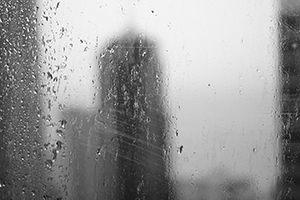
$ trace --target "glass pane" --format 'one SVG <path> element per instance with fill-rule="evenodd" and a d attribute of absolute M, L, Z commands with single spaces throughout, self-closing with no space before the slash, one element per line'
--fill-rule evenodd
<path fill-rule="evenodd" d="M 35 0 L 24 3 L 16 1 L 4 1 L 0 3 L 1 44 L 0 95 L 0 196 L 4 199 L 160 199 L 298 199 L 298 124 L 298 33 L 300 4 L 296 1 L 256 0 L 240 1 L 236 0 L 222 1 L 112 1 L 98 0 L 76 1 Z"/>

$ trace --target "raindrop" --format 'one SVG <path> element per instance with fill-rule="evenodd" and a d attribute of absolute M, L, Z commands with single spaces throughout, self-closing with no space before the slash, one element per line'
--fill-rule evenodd
<path fill-rule="evenodd" d="M 59 139 L 56 143 L 57 147 L 56 148 L 58 151 L 62 149 L 62 144 L 63 144 Z"/>
<path fill-rule="evenodd" d="M 146 118 L 147 123 L 150 123 L 151 122 L 151 118 L 149 117 Z"/>
<path fill-rule="evenodd" d="M 0 184 L 0 188 L 4 188 L 5 186 L 5 182 L 4 184 L 1 180 Z"/>
<path fill-rule="evenodd" d="M 47 159 L 45 162 L 45 164 L 47 168 L 47 169 L 51 169 L 53 164 L 53 161 L 51 159 Z"/>
<path fill-rule="evenodd" d="M 59 1 L 56 5 L 56 11 L 58 7 L 59 7 L 60 3 Z"/>
<path fill-rule="evenodd" d="M 26 190 L 26 186 L 24 185 L 23 184 L 22 190 L 22 194 L 25 195 Z"/>
<path fill-rule="evenodd" d="M 183 146 L 182 144 L 179 148 L 178 146 L 178 153 L 181 154 L 183 150 Z"/>
<path fill-rule="evenodd" d="M 102 147 L 97 149 L 96 154 L 96 159 L 97 159 L 104 153 L 105 155 L 105 147 L 104 146 Z"/>
<path fill-rule="evenodd" d="M 57 155 L 58 151 L 55 149 L 52 150 L 53 155 L 52 162 L 53 162 L 57 159 Z"/>
<path fill-rule="evenodd" d="M 102 148 L 98 148 L 96 153 L 97 155 L 97 156 L 101 154 L 101 152 Z"/>
<path fill-rule="evenodd" d="M 47 22 L 49 18 L 49 17 L 44 15 L 42 16 L 44 17 Z"/>
<path fill-rule="evenodd" d="M 61 129 L 57 129 L 56 132 L 60 137 L 62 137 L 63 131 Z"/>
<path fill-rule="evenodd" d="M 44 144 L 44 148 L 47 149 L 50 144 L 49 142 Z"/>
<path fill-rule="evenodd" d="M 63 119 L 60 121 L 61 125 L 60 127 L 63 129 L 65 129 L 65 124 L 66 126 L 67 122 L 65 119 Z"/>
<path fill-rule="evenodd" d="M 49 122 L 51 122 L 52 118 L 51 119 L 51 115 L 47 115 L 47 116 L 45 120 Z"/>

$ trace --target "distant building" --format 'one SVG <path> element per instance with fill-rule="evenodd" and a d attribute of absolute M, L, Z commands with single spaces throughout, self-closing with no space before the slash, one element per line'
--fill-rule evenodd
<path fill-rule="evenodd" d="M 163 99 L 165 95 L 163 91 L 163 74 L 154 43 L 142 36 L 129 34 L 115 40 L 104 49 L 101 53 L 99 61 L 100 73 L 99 81 L 100 85 L 100 107 L 96 113 L 88 113 L 78 110 L 66 110 L 63 115 L 66 122 L 66 133 L 70 149 L 73 153 L 71 160 L 72 176 L 72 192 L 76 193 L 76 198 L 83 199 L 152 199 L 159 200 L 172 199 L 166 163 L 166 154 L 167 114 Z"/>

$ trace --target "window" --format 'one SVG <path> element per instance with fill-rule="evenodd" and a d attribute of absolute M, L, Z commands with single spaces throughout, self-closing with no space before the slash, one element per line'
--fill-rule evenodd
<path fill-rule="evenodd" d="M 27 2 L 5 0 L 0 3 L 1 42 L 0 97 L 0 196 L 4 199 L 211 199 L 297 199 L 298 169 L 298 65 L 298 34 L 299 30 L 298 4 L 293 1 L 281 3 L 271 0 L 260 2 L 254 0 L 206 1 L 113 1 L 97 0 L 79 1 L 39 0 Z"/>

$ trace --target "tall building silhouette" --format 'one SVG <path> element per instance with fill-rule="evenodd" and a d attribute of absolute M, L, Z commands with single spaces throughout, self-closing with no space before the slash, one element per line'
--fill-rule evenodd
<path fill-rule="evenodd" d="M 101 106 L 102 118 L 110 116 L 113 127 L 112 128 L 116 131 L 115 138 L 118 142 L 117 172 L 118 184 L 118 199 L 167 199 L 169 195 L 169 187 L 164 156 L 165 140 L 167 129 L 166 109 L 164 104 L 163 81 L 162 68 L 157 53 L 155 44 L 141 36 L 129 35 L 125 35 L 124 37 L 114 41 L 102 54 L 100 59 L 101 75 Z"/>

